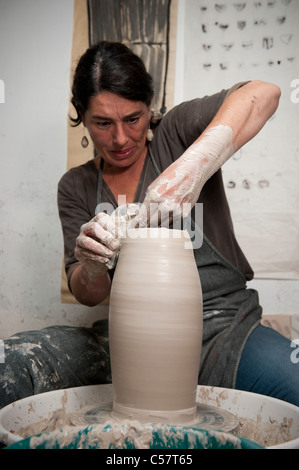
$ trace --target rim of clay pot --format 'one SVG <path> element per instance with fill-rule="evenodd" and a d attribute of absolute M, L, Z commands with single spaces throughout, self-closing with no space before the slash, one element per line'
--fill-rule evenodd
<path fill-rule="evenodd" d="M 123 241 L 129 242 L 134 241 L 137 239 L 142 239 L 159 240 L 163 239 L 178 240 L 191 240 L 188 231 L 186 230 L 173 229 L 164 227 L 149 227 L 147 228 L 128 228 L 124 237 Z"/>

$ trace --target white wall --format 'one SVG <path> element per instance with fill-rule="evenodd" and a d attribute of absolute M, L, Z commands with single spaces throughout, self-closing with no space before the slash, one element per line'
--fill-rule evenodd
<path fill-rule="evenodd" d="M 0 256 L 0 339 L 21 330 L 35 329 L 54 324 L 90 324 L 102 309 L 90 308 L 79 305 L 68 305 L 60 303 L 60 278 L 62 254 L 62 237 L 56 202 L 57 182 L 66 169 L 67 147 L 67 119 L 69 92 L 69 81 L 73 20 L 73 0 L 0 0 L 0 79 L 5 83 L 5 103 L 0 104 L 0 228 L 1 235 Z"/>
<path fill-rule="evenodd" d="M 62 237 L 56 202 L 57 182 L 66 169 L 67 149 L 67 117 L 69 93 L 69 80 L 73 17 L 73 0 L 0 0 L 0 79 L 5 85 L 5 102 L 0 104 L 0 230 L 1 237 L 0 254 L 0 339 L 4 338 L 18 331 L 39 328 L 55 324 L 88 325 L 98 318 L 107 314 L 107 307 L 90 308 L 79 305 L 60 304 L 60 279 L 62 252 Z M 263 281 L 258 284 L 261 289 L 261 298 L 266 313 L 298 313 L 298 283 L 290 281 Z M 177 97 L 180 92 L 181 84 L 177 82 Z"/>

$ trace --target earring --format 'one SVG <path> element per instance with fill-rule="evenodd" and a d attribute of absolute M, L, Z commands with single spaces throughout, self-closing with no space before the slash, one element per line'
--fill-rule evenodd
<path fill-rule="evenodd" d="M 151 142 L 153 139 L 154 135 L 152 129 L 148 128 L 147 133 L 147 141 Z"/>
<path fill-rule="evenodd" d="M 84 135 L 81 140 L 81 145 L 83 148 L 87 148 L 89 144 L 89 142 L 88 138 Z"/>
<path fill-rule="evenodd" d="M 84 135 L 81 140 L 81 145 L 83 148 L 87 148 L 89 144 L 89 140 L 88 139 L 85 135 L 85 126 L 84 129 Z"/>

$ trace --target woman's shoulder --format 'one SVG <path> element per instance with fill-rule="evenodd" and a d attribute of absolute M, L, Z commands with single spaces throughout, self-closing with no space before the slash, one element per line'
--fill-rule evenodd
<path fill-rule="evenodd" d="M 62 177 L 61 176 L 60 182 L 74 181 L 74 179 L 83 179 L 88 176 L 96 174 L 97 172 L 94 160 L 90 160 L 82 164 L 72 167 L 66 171 Z"/>

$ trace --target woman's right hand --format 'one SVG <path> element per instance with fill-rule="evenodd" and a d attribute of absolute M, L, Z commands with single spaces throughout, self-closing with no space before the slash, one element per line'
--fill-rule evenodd
<path fill-rule="evenodd" d="M 89 222 L 81 226 L 80 233 L 76 240 L 75 253 L 76 257 L 85 268 L 90 276 L 93 277 L 105 274 L 108 268 L 108 263 L 111 258 L 115 256 L 120 246 L 120 240 L 118 237 L 115 219 L 103 212 L 98 214 Z"/>

